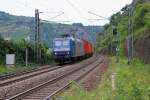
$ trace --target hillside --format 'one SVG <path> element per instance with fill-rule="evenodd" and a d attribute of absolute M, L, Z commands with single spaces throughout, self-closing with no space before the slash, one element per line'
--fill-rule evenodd
<path fill-rule="evenodd" d="M 112 33 L 113 28 L 111 27 L 116 27 L 117 29 L 119 40 L 120 55 L 123 56 L 127 56 L 127 37 L 129 33 L 128 26 L 129 28 L 129 8 L 130 6 L 134 7 L 133 15 L 131 18 L 133 21 L 133 25 L 132 23 L 133 28 L 132 29 L 134 40 L 134 45 L 133 43 L 134 49 L 134 57 L 137 57 L 143 60 L 144 62 L 149 63 L 150 63 L 150 57 L 146 56 L 149 55 L 150 55 L 150 43 L 149 45 L 150 39 L 150 5 L 150 1 L 148 0 L 133 0 L 133 1 L 131 5 L 127 5 L 124 7 L 117 13 L 111 16 L 111 19 L 109 24 L 107 25 L 105 25 L 105 36 L 101 37 L 103 39 L 99 40 L 98 48 L 99 52 L 102 48 L 104 48 L 108 47 L 109 48 L 113 46 L 114 37 Z M 110 50 L 111 49 L 107 50 L 110 51 Z M 114 48 L 113 50 L 115 50 Z M 113 52 L 112 50 L 111 52 Z"/>
<path fill-rule="evenodd" d="M 11 15 L 7 13 L 3 12 L 0 12 L 0 35 L 5 38 L 7 37 L 11 37 L 12 40 L 17 41 L 26 37 L 29 36 L 31 37 L 31 40 L 33 40 L 34 34 L 34 18 L 32 17 L 19 16 Z M 53 38 L 65 33 L 69 33 L 71 29 L 73 29 L 75 25 L 63 24 L 51 22 L 50 23 L 46 23 L 42 22 L 40 28 L 40 32 L 41 40 L 45 43 L 50 47 L 51 47 Z M 81 30 L 87 32 L 92 41 L 95 43 L 96 34 L 101 32 L 102 31 L 102 27 L 100 26 L 83 26 L 79 24 L 77 24 L 80 31 Z"/>

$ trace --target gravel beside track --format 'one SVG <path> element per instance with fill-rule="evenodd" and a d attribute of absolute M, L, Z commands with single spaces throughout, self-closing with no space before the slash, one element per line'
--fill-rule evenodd
<path fill-rule="evenodd" d="M 102 61 L 102 59 L 101 58 L 97 58 L 96 61 L 90 61 L 90 63 L 85 65 L 79 66 L 81 67 L 77 67 L 74 69 L 70 70 L 67 72 L 61 74 L 57 77 L 52 79 L 45 83 L 43 83 L 35 88 L 35 87 L 31 89 L 26 91 L 26 92 L 20 94 L 20 96 L 13 96 L 15 97 L 8 99 L 10 100 L 14 100 L 18 99 L 25 100 L 39 100 L 48 99 L 47 96 L 51 95 L 52 94 L 56 91 L 70 83 L 71 80 L 75 81 L 82 77 L 83 76 L 87 74 L 98 66 Z"/>
<path fill-rule="evenodd" d="M 95 57 L 91 57 L 93 58 L 90 58 L 86 60 L 82 61 L 79 63 L 71 65 L 68 65 L 64 67 L 60 68 L 56 70 L 45 73 L 31 77 L 27 79 L 17 82 L 12 83 L 6 86 L 0 87 L 0 98 L 1 100 L 5 100 L 5 99 L 17 94 L 27 90 L 45 82 L 48 80 L 55 78 L 59 75 L 75 69 L 75 68 L 79 68 L 81 65 L 85 65 L 90 64 L 90 62 L 95 60 Z"/>
<path fill-rule="evenodd" d="M 96 88 L 97 88 L 97 87 L 100 83 L 101 79 L 103 76 L 103 75 L 107 69 L 109 64 L 109 59 L 108 61 L 107 57 L 103 56 L 104 60 L 103 59 L 103 63 L 102 63 L 96 68 L 87 75 L 86 76 L 86 77 L 79 81 L 79 84 L 87 90 L 90 91 Z"/>
<path fill-rule="evenodd" d="M 55 64 L 51 65 L 46 65 L 32 69 L 20 71 L 18 71 L 7 74 L 0 75 L 0 81 L 4 81 L 4 80 L 8 79 L 19 76 L 30 73 L 35 72 L 41 70 L 47 69 L 53 67 L 55 67 L 57 65 Z"/>
<path fill-rule="evenodd" d="M 28 73 L 21 75 L 16 75 L 16 77 L 9 78 L 2 81 L 0 81 L 0 87 L 8 85 L 16 82 L 24 80 L 28 78 L 32 77 L 45 73 L 58 69 L 63 67 L 65 66 L 56 66 L 52 68 L 50 67 L 45 68 L 37 71 Z"/>

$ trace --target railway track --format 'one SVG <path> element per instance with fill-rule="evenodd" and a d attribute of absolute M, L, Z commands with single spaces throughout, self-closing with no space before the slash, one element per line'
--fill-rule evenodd
<path fill-rule="evenodd" d="M 69 82 L 73 80 L 74 81 L 78 81 L 86 75 L 91 71 L 95 69 L 100 63 L 102 63 L 103 60 L 99 58 L 97 58 L 96 61 L 93 62 L 93 61 L 88 64 L 75 69 L 68 72 L 60 75 L 57 77 L 50 80 L 39 85 L 28 90 L 18 94 L 6 100 L 33 100 L 31 99 L 38 100 L 52 100 L 53 96 L 65 89 L 68 88 L 71 83 Z"/>
<path fill-rule="evenodd" d="M 11 76 L 7 76 L 4 78 L 2 79 L 4 80 L 0 80 L 0 87 L 5 86 L 11 84 L 15 82 L 18 82 L 24 80 L 28 78 L 33 77 L 37 75 L 38 75 L 52 71 L 56 70 L 60 68 L 64 67 L 66 66 L 56 66 L 54 67 L 49 67 L 43 68 L 36 70 L 32 71 L 34 70 L 27 72 L 23 73 L 19 73 L 15 75 Z"/>
<path fill-rule="evenodd" d="M 35 69 L 25 70 L 24 71 L 15 72 L 10 74 L 4 74 L 4 75 L 0 75 L 0 81 L 3 81 L 8 79 L 13 78 L 18 76 L 22 76 L 22 75 L 28 74 L 33 72 L 42 71 L 42 70 L 47 70 L 48 69 L 49 70 L 51 68 L 53 69 L 53 67 L 56 67 L 57 66 L 55 63 L 54 65 L 46 65 L 47 66 L 40 67 Z M 70 65 L 70 64 L 61 65 L 62 67 L 67 65 Z M 55 68 L 54 68 L 55 69 Z"/>
<path fill-rule="evenodd" d="M 56 66 L 57 65 L 53 65 L 49 66 L 51 65 L 46 65 L 46 66 L 32 69 L 28 70 L 20 71 L 9 74 L 0 75 L 0 81 L 1 81 L 12 78 L 18 76 L 19 76 L 30 73 L 35 72 L 41 70 L 48 69 L 48 68 Z"/>

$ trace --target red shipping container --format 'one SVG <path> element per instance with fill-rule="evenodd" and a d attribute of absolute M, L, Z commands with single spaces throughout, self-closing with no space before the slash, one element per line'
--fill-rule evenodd
<path fill-rule="evenodd" d="M 92 45 L 89 41 L 85 40 L 83 40 L 84 50 L 85 55 L 89 55 L 93 53 L 93 49 Z"/>

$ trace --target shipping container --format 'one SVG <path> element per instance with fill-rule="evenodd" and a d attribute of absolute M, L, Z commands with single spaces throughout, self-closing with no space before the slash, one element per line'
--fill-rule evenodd
<path fill-rule="evenodd" d="M 83 46 L 84 44 L 83 48 L 84 46 L 84 52 L 86 56 L 88 56 L 92 54 L 93 54 L 93 49 L 92 45 L 89 41 L 85 40 L 83 40 Z"/>

